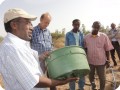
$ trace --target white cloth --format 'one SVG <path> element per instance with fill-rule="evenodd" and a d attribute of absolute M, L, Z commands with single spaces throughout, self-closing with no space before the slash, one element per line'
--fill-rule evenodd
<path fill-rule="evenodd" d="M 75 33 L 73 31 L 74 38 L 75 36 L 76 44 L 78 47 L 79 45 L 79 32 Z"/>
<path fill-rule="evenodd" d="M 3 41 L 0 45 L 0 72 L 3 77 L 4 84 L 5 88 L 5 90 L 33 90 L 34 86 L 39 82 L 39 76 L 42 76 L 43 74 L 43 73 L 40 67 L 39 63 L 38 56 L 37 52 L 31 49 L 29 43 L 30 42 L 25 41 L 10 33 L 9 32 Z M 39 88 L 39 90 L 43 90 L 45 89 Z"/>
<path fill-rule="evenodd" d="M 114 36 L 117 32 L 118 31 L 112 30 L 112 35 Z M 117 39 L 116 38 L 112 38 L 112 41 L 117 41 Z"/>

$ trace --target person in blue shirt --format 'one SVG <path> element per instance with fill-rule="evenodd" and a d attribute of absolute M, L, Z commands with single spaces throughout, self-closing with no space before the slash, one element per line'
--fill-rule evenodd
<path fill-rule="evenodd" d="M 41 56 L 40 60 L 41 60 L 40 65 L 42 69 L 43 73 L 45 73 L 46 69 L 45 65 L 45 61 L 43 60 L 42 60 L 44 57 L 45 56 L 44 53 L 49 52 L 53 51 L 52 50 L 52 37 L 50 32 L 47 28 L 51 21 L 51 15 L 48 13 L 43 13 L 40 18 L 40 22 L 36 27 L 35 25 L 34 29 L 32 33 L 31 48 L 37 51 L 38 51 L 39 56 Z M 50 90 L 56 90 L 56 87 L 51 87 Z"/>
<path fill-rule="evenodd" d="M 79 28 L 80 26 L 80 20 L 79 19 L 75 19 L 75 21 L 74 19 L 72 23 L 73 29 L 72 30 L 66 33 L 65 42 L 65 46 L 75 45 L 83 47 L 83 43 L 84 45 L 83 40 L 83 34 L 80 30 Z M 85 78 L 83 77 L 79 79 L 78 83 L 80 90 L 84 90 L 85 80 Z M 70 89 L 71 90 L 75 90 L 75 82 L 74 81 L 69 83 Z"/>

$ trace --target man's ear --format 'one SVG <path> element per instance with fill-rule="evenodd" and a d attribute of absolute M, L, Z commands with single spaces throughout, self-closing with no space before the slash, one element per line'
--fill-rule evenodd
<path fill-rule="evenodd" d="M 10 25 L 13 30 L 15 30 L 17 28 L 17 24 L 15 22 L 11 22 Z"/>
<path fill-rule="evenodd" d="M 74 24 L 71 25 L 74 26 Z"/>

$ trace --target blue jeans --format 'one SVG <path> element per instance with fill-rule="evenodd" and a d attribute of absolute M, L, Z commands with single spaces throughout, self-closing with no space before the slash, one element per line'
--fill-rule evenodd
<path fill-rule="evenodd" d="M 80 90 L 84 90 L 85 81 L 85 77 L 83 77 L 79 79 L 78 84 Z M 69 84 L 70 90 L 75 90 L 75 81 L 71 82 L 69 82 Z"/>

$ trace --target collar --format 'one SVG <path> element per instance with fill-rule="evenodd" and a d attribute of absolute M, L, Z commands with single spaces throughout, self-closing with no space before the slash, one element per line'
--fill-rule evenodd
<path fill-rule="evenodd" d="M 22 46 L 25 45 L 25 46 L 30 44 L 29 41 L 26 41 L 22 39 L 11 33 L 7 33 L 7 39 L 8 37 L 13 44 Z"/>
<path fill-rule="evenodd" d="M 70 33 L 73 34 L 74 33 L 71 29 Z M 77 33 L 81 33 L 80 29 Z"/>
<path fill-rule="evenodd" d="M 97 35 L 92 35 L 92 33 L 90 33 L 91 37 L 97 37 L 95 36 L 99 37 L 100 36 L 100 32 L 99 31 Z"/>
<path fill-rule="evenodd" d="M 40 22 L 37 27 L 38 27 L 40 31 L 47 31 L 47 28 L 43 29 L 40 28 Z"/>

